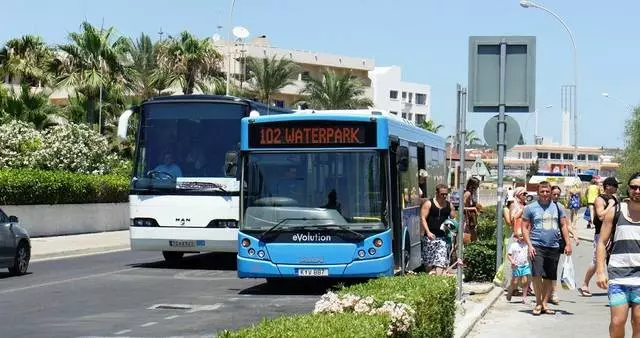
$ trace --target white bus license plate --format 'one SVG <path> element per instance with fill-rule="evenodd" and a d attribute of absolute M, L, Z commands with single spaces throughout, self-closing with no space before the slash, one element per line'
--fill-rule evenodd
<path fill-rule="evenodd" d="M 187 240 L 170 240 L 169 243 L 170 246 L 175 247 L 195 247 L 195 241 Z"/>
<path fill-rule="evenodd" d="M 330 274 L 329 273 L 328 269 L 298 269 L 298 276 L 327 276 Z"/>

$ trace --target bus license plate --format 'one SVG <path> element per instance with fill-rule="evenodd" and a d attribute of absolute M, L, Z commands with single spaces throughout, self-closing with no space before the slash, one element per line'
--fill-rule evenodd
<path fill-rule="evenodd" d="M 169 243 L 170 246 L 175 247 L 194 247 L 196 246 L 194 241 L 188 240 L 170 240 Z"/>
<path fill-rule="evenodd" d="M 298 276 L 327 276 L 330 274 L 329 273 L 328 269 L 298 269 Z"/>

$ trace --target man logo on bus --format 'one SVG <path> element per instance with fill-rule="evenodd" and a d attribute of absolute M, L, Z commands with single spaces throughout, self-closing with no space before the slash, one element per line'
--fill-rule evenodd
<path fill-rule="evenodd" d="M 331 236 L 329 235 L 317 234 L 308 233 L 304 234 L 294 234 L 291 239 L 295 242 L 330 242 L 331 240 Z"/>
<path fill-rule="evenodd" d="M 187 223 L 191 222 L 190 218 L 175 218 L 175 221 L 181 225 L 185 225 Z"/>

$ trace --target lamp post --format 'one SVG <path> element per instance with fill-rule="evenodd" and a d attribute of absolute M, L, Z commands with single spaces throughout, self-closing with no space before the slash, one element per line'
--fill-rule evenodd
<path fill-rule="evenodd" d="M 609 99 L 615 100 L 616 101 L 621 104 L 627 109 L 631 111 L 635 110 L 634 109 L 634 106 L 624 101 L 617 97 L 613 96 L 612 96 L 608 93 L 605 92 L 601 94 L 601 95 Z"/>
<path fill-rule="evenodd" d="M 232 29 L 233 25 L 232 26 L 233 11 L 235 3 L 236 0 L 232 0 L 229 18 L 228 37 L 227 55 L 228 59 L 228 65 L 226 81 L 226 96 L 230 96 L 230 83 L 231 63 L 232 54 L 231 56 L 232 33 Z"/>
<path fill-rule="evenodd" d="M 538 135 L 538 112 L 537 108 L 534 112 L 534 115 L 529 117 L 526 122 L 524 130 L 527 130 L 528 124 L 530 121 L 531 117 L 535 117 L 535 121 L 534 138 L 534 145 Z M 549 109 L 553 107 L 553 105 L 547 105 L 543 108 L 548 109 Z"/>
<path fill-rule="evenodd" d="M 527 0 L 521 0 L 520 5 L 524 8 L 536 8 L 542 10 L 551 15 L 563 26 L 569 35 L 573 50 L 574 76 L 574 83 L 575 91 L 573 99 L 574 99 L 574 147 L 574 168 L 577 168 L 578 146 L 578 115 L 577 102 L 578 74 L 577 49 L 574 36 L 572 31 L 560 16 L 554 12 L 533 1 Z"/>

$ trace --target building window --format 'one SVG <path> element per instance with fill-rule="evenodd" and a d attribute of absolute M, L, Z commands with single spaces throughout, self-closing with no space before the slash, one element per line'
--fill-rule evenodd
<path fill-rule="evenodd" d="M 407 96 L 407 92 L 404 92 L 403 90 L 402 95 L 402 101 L 406 101 Z"/>
<path fill-rule="evenodd" d="M 416 93 L 415 102 L 416 104 L 421 105 L 425 105 L 426 103 L 426 94 L 424 94 Z"/>
<path fill-rule="evenodd" d="M 547 152 L 538 152 L 537 154 L 537 158 L 540 159 L 548 159 L 549 157 L 549 153 Z"/>
<path fill-rule="evenodd" d="M 413 93 L 409 93 L 408 100 L 409 103 L 412 103 L 413 97 Z"/>
<path fill-rule="evenodd" d="M 597 161 L 599 160 L 599 156 L 597 155 L 589 154 L 588 157 L 588 161 Z"/>
<path fill-rule="evenodd" d="M 417 114 L 416 113 L 415 118 L 416 124 L 420 125 L 421 124 L 425 121 L 425 115 Z"/>
<path fill-rule="evenodd" d="M 564 153 L 563 155 L 563 159 L 566 160 L 573 160 L 573 154 L 569 153 Z"/>
<path fill-rule="evenodd" d="M 403 112 L 402 114 L 402 118 L 406 119 L 407 118 L 407 114 Z"/>
<path fill-rule="evenodd" d="M 396 90 L 390 90 L 389 95 L 390 99 L 395 100 L 399 99 L 398 98 L 398 91 Z"/>
<path fill-rule="evenodd" d="M 521 158 L 522 159 L 532 159 L 532 152 L 523 152 L 522 151 L 520 159 Z"/>
<path fill-rule="evenodd" d="M 560 160 L 561 158 L 561 154 L 559 153 L 550 153 L 550 159 Z"/>
<path fill-rule="evenodd" d="M 578 154 L 577 160 L 581 161 L 585 161 L 586 159 L 586 155 L 584 154 Z"/>
<path fill-rule="evenodd" d="M 408 120 L 412 120 L 413 114 L 412 113 L 408 113 Z"/>
<path fill-rule="evenodd" d="M 398 112 L 396 111 L 390 111 L 390 113 L 394 115 L 398 115 Z"/>
<path fill-rule="evenodd" d="M 310 75 L 308 71 L 303 71 L 301 74 L 301 80 L 306 81 L 311 80 Z"/>

